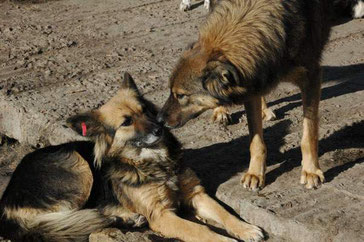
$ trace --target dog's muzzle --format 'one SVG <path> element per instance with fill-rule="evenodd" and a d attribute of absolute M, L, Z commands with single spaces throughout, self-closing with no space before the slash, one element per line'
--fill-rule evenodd
<path fill-rule="evenodd" d="M 164 131 L 163 132 L 163 127 L 159 127 L 159 126 L 153 129 L 151 133 L 148 134 L 138 138 L 133 141 L 134 145 L 138 147 L 149 147 L 157 144 L 162 139 Z"/>

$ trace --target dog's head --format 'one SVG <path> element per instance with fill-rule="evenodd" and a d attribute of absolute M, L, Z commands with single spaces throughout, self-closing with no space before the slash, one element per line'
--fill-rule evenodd
<path fill-rule="evenodd" d="M 220 105 L 230 104 L 234 101 L 234 97 L 238 94 L 242 94 L 247 90 L 239 84 L 239 73 L 237 69 L 218 52 L 205 53 L 197 44 L 190 49 L 185 51 L 172 74 L 169 83 L 170 91 L 170 95 L 158 116 L 158 121 L 165 122 L 167 127 L 175 128 L 183 126 L 187 121 L 196 117 L 206 110 L 215 108 Z"/>
<path fill-rule="evenodd" d="M 101 158 L 110 152 L 112 153 L 119 152 L 126 147 L 141 148 L 150 148 L 157 147 L 164 135 L 164 129 L 162 125 L 156 121 L 157 112 L 154 106 L 140 95 L 136 85 L 130 74 L 125 73 L 122 83 L 121 88 L 116 95 L 105 104 L 98 109 L 71 117 L 67 121 L 68 125 L 78 133 L 95 141 L 95 159 L 98 165 L 101 165 Z"/>

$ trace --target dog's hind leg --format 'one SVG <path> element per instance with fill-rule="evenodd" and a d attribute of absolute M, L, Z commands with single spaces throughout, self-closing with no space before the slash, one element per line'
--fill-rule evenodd
<path fill-rule="evenodd" d="M 304 118 L 303 121 L 303 135 L 301 141 L 302 160 L 302 164 L 301 179 L 300 180 L 301 184 L 305 184 L 306 188 L 310 189 L 318 187 L 324 180 L 324 176 L 319 166 L 318 155 L 318 113 L 321 90 L 321 74 L 318 67 L 317 71 L 309 72 L 306 80 L 301 80 L 302 82 L 298 83 L 300 87 L 302 93 L 303 113 Z"/>
<path fill-rule="evenodd" d="M 196 176 L 192 170 L 188 169 L 179 176 L 180 186 L 181 192 L 183 199 L 184 204 L 194 208 L 196 215 L 200 218 L 204 220 L 213 221 L 223 226 L 227 231 L 231 235 L 239 239 L 246 241 L 259 241 L 263 239 L 263 234 L 260 228 L 256 226 L 247 223 L 243 221 L 232 215 L 227 211 L 217 202 L 204 192 L 204 188 L 200 184 L 199 180 Z"/>
<path fill-rule="evenodd" d="M 250 137 L 250 162 L 248 171 L 244 174 L 241 181 L 244 187 L 250 190 L 256 190 L 263 187 L 265 182 L 266 158 L 266 147 L 263 138 L 262 120 L 261 101 L 261 96 L 256 96 L 245 102 L 245 107 L 247 115 L 248 124 Z"/>

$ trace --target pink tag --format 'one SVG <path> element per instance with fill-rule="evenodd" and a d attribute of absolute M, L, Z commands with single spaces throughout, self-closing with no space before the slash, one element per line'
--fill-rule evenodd
<path fill-rule="evenodd" d="M 87 130 L 86 124 L 83 122 L 81 123 L 82 129 L 82 135 L 85 136 L 86 136 Z"/>

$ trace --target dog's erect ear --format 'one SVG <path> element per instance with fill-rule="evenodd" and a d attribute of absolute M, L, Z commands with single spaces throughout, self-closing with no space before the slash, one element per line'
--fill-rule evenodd
<path fill-rule="evenodd" d="M 209 92 L 212 96 L 220 100 L 227 100 L 231 94 L 233 87 L 237 86 L 239 82 L 239 76 L 236 68 L 232 64 L 224 63 L 217 61 L 210 61 L 204 70 L 204 74 L 202 82 L 203 88 Z"/>
<path fill-rule="evenodd" d="M 105 132 L 105 129 L 101 122 L 99 121 L 98 116 L 96 112 L 89 112 L 87 113 L 86 113 L 75 115 L 67 119 L 67 125 L 75 131 L 80 135 L 87 137 L 95 137 Z"/>
<path fill-rule="evenodd" d="M 127 72 L 125 72 L 124 75 L 121 85 L 122 88 L 127 88 L 131 89 L 135 91 L 139 94 L 139 91 L 136 85 L 134 80 L 131 75 Z"/>

